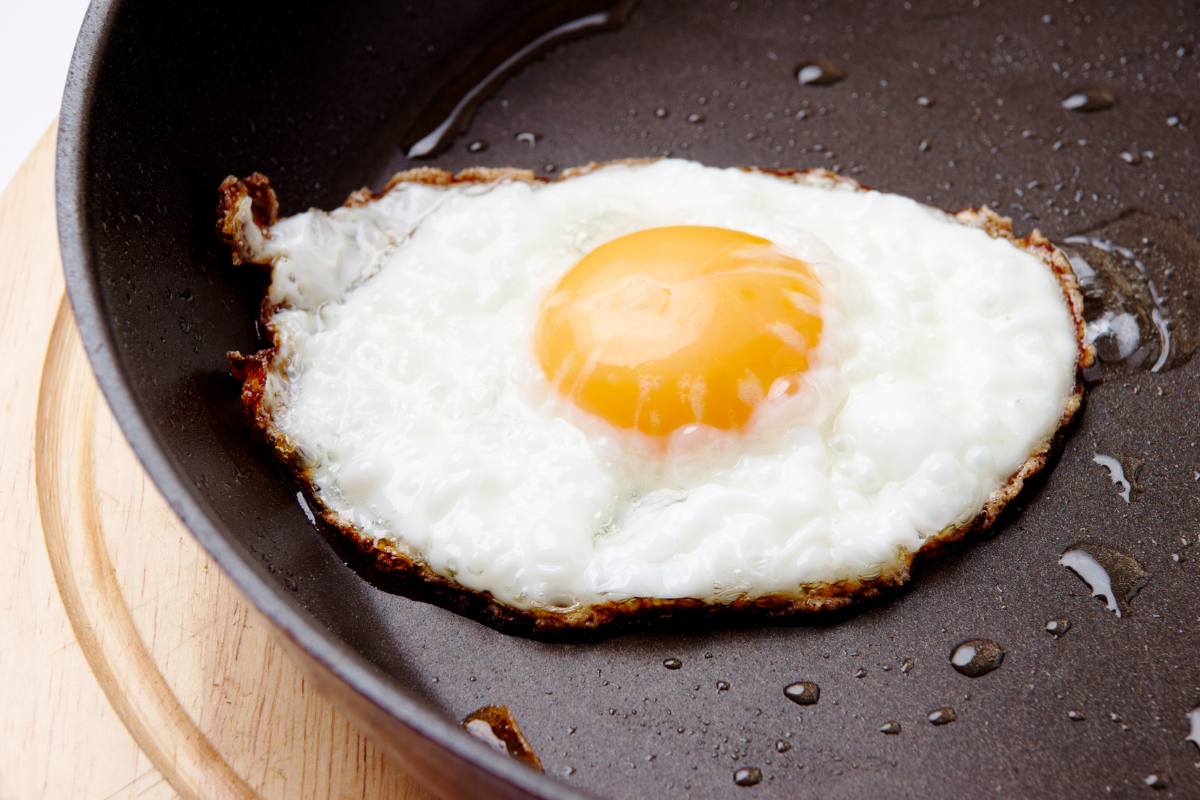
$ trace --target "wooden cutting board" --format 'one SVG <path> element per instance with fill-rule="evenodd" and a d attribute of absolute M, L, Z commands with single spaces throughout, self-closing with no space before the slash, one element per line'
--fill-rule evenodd
<path fill-rule="evenodd" d="M 53 208 L 54 127 L 49 129 L 0 199 L 0 350 L 3 432 L 0 460 L 0 798 L 412 798 L 432 798 L 312 689 L 271 638 L 264 623 L 183 527 L 146 476 L 115 423 L 89 369 L 65 297 Z"/>

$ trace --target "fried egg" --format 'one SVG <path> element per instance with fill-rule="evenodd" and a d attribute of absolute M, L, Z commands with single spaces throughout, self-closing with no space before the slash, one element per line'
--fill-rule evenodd
<path fill-rule="evenodd" d="M 313 210 L 276 222 L 266 180 L 225 182 L 221 226 L 236 258 L 272 268 L 263 315 L 275 346 L 253 357 L 231 354 L 252 421 L 309 488 L 326 516 L 391 568 L 473 593 L 501 617 L 586 627 L 655 609 L 735 607 L 785 613 L 836 606 L 906 580 L 913 555 L 987 525 L 1045 460 L 1057 433 L 1079 406 L 1078 372 L 1090 358 L 1069 263 L 1039 235 L 1017 241 L 1005 221 L 984 210 L 953 215 L 822 172 L 782 174 L 664 160 L 583 168 L 550 183 L 519 171 L 470 171 L 459 176 L 428 169 L 401 174 L 379 198 L 363 191 L 332 213 Z"/>

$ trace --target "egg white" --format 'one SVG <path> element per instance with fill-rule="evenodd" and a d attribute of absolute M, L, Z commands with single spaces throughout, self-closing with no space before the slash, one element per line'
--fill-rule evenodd
<path fill-rule="evenodd" d="M 280 221 L 254 246 L 274 263 L 268 297 L 279 346 L 263 403 L 274 427 L 306 459 L 317 500 L 367 539 L 383 540 L 436 573 L 517 608 L 567 608 L 629 598 L 693 598 L 720 604 L 850 579 L 872 580 L 943 529 L 968 522 L 1057 428 L 1075 384 L 1076 332 L 1057 279 L 1039 258 L 902 196 L 796 184 L 770 175 L 667 159 L 648 165 L 613 165 L 556 183 L 400 184 L 379 200 L 327 213 L 314 210 Z M 539 305 L 549 288 L 590 249 L 632 231 L 667 225 L 713 225 L 756 234 L 815 264 L 825 292 L 823 338 L 801 402 L 765 404 L 742 435 L 680 430 L 671 457 L 656 460 L 634 435 L 605 428 L 549 389 L 532 353 L 532 332 Z"/>

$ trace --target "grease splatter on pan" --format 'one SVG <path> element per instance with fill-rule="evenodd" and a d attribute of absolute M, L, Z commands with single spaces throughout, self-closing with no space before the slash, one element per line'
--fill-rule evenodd
<path fill-rule="evenodd" d="M 963 642 L 956 646 L 950 655 L 950 661 L 955 670 L 961 674 L 971 678 L 977 678 L 987 674 L 1000 667 L 1004 660 L 1005 652 L 995 641 L 988 639 L 971 639 Z"/>
<path fill-rule="evenodd" d="M 1096 347 L 1104 373 L 1112 374 L 1141 369 L 1157 372 L 1182 366 L 1190 360 L 1200 342 L 1200 274 L 1193 268 L 1200 263 L 1200 238 L 1180 221 L 1144 210 L 1131 210 L 1112 220 L 1065 238 L 1063 247 L 1077 275 L 1084 300 L 1084 316 L 1087 321 L 1087 337 Z"/>
<path fill-rule="evenodd" d="M 1129 604 L 1152 577 L 1143 563 L 1131 555 L 1111 546 L 1100 543 L 1085 542 L 1074 545 L 1062 554 L 1058 562 L 1073 571 L 1092 589 L 1092 596 L 1103 600 L 1107 608 L 1119 617 L 1127 616 L 1130 612 Z"/>
<path fill-rule="evenodd" d="M 496 750 L 539 771 L 543 771 L 541 761 L 522 733 L 512 713 L 506 706 L 488 705 L 474 712 L 463 720 L 462 726 L 467 733 Z"/>

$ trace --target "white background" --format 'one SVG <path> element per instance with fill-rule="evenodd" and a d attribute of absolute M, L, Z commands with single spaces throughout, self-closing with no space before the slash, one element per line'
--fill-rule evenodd
<path fill-rule="evenodd" d="M 87 0 L 0 0 L 0 189 L 7 186 L 17 169 L 41 136 L 57 116 L 73 47 L 88 4 Z"/>

